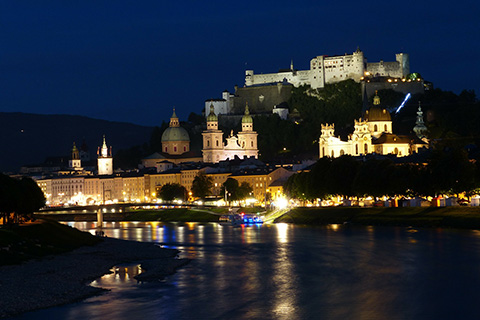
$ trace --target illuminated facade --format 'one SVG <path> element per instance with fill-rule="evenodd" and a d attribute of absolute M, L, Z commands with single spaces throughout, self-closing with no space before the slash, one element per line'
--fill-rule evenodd
<path fill-rule="evenodd" d="M 109 175 L 113 174 L 113 164 L 112 149 L 107 147 L 107 146 L 105 138 L 105 134 L 103 137 L 103 143 L 102 147 L 99 147 L 97 152 L 98 158 L 97 160 L 98 164 L 98 174 L 101 175 Z"/>
<path fill-rule="evenodd" d="M 203 162 L 208 163 L 217 163 L 224 160 L 230 159 L 234 159 L 236 155 L 238 158 L 251 157 L 258 158 L 257 137 L 258 134 L 253 130 L 253 119 L 249 112 L 248 105 L 245 108 L 245 112 L 242 118 L 242 130 L 236 135 L 234 135 L 233 130 L 226 139 L 226 145 L 223 141 L 223 132 L 218 129 L 218 118 L 214 111 L 213 104 L 210 108 L 210 113 L 207 118 L 207 129 L 202 132 L 203 140 L 203 147 L 202 151 L 203 157 Z"/>
<path fill-rule="evenodd" d="M 321 135 L 319 139 L 319 157 L 338 157 L 344 155 L 350 155 L 357 156 L 375 153 L 383 155 L 394 154 L 401 157 L 409 155 L 429 145 L 416 137 L 401 136 L 393 134 L 392 129 L 392 122 L 390 114 L 386 109 L 380 108 L 380 100 L 377 94 L 374 98 L 374 105 L 364 113 L 364 119 L 355 120 L 354 125 L 354 132 L 349 136 L 347 141 L 343 141 L 338 137 L 334 137 L 334 124 L 330 124 L 321 125 Z"/>
<path fill-rule="evenodd" d="M 292 61 L 290 69 L 281 70 L 277 73 L 263 74 L 255 74 L 253 70 L 246 70 L 245 85 L 250 86 L 269 83 L 281 83 L 285 81 L 292 84 L 297 87 L 303 85 L 309 85 L 315 89 L 324 87 L 326 83 L 332 83 L 349 79 L 352 79 L 358 82 L 367 74 L 378 76 L 386 76 L 402 78 L 409 74 L 409 54 L 401 53 L 396 54 L 396 61 L 388 62 L 382 61 L 368 64 L 362 50 L 358 49 L 351 54 L 347 54 L 338 56 L 327 56 L 323 55 L 314 57 L 310 62 L 310 70 L 294 70 Z"/>

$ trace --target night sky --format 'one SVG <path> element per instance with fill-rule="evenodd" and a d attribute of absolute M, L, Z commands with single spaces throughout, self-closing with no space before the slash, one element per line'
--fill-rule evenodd
<path fill-rule="evenodd" d="M 232 92 L 235 84 L 243 86 L 245 69 L 252 69 L 257 73 L 270 73 L 289 66 L 292 58 L 296 69 L 308 69 L 310 58 L 319 55 L 351 54 L 359 45 L 369 62 L 394 61 L 397 52 L 410 53 L 411 72 L 418 72 L 437 87 L 458 93 L 463 89 L 473 89 L 480 96 L 480 5 L 478 1 L 307 1 L 187 1 L 128 1 L 124 0 L 108 1 L 47 1 L 1 0 L 0 6 L 0 111 L 51 114 L 72 114 L 145 125 L 159 125 L 170 117 L 174 105 L 181 120 L 186 120 L 190 112 L 201 113 L 206 99 L 221 97 L 221 92 L 226 89 Z"/>

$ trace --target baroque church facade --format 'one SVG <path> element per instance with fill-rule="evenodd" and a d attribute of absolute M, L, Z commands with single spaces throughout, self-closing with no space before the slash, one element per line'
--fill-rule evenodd
<path fill-rule="evenodd" d="M 374 98 L 374 105 L 369 109 L 365 111 L 364 117 L 354 121 L 354 132 L 349 136 L 347 141 L 344 141 L 334 135 L 334 124 L 321 124 L 321 135 L 319 141 L 319 158 L 327 156 L 332 158 L 347 155 L 358 156 L 373 153 L 384 155 L 393 154 L 400 157 L 406 156 L 419 151 L 419 149 L 429 147 L 425 136 L 426 128 L 423 122 L 423 113 L 420 107 L 417 113 L 417 120 L 414 130 L 418 135 L 414 137 L 393 134 L 392 128 L 392 121 L 390 113 L 385 109 L 380 107 L 380 99 L 377 94 Z"/>
<path fill-rule="evenodd" d="M 214 105 L 210 105 L 210 112 L 207 118 L 207 128 L 202 132 L 203 140 L 203 147 L 202 151 L 203 157 L 203 162 L 208 163 L 217 163 L 228 159 L 233 160 L 236 156 L 240 158 L 249 157 L 258 158 L 257 136 L 258 134 L 253 129 L 253 119 L 249 112 L 248 103 L 245 108 L 245 112 L 242 118 L 242 130 L 235 135 L 234 134 L 233 129 L 230 134 L 226 139 L 226 144 L 223 140 L 223 132 L 218 129 L 218 117 L 215 113 Z"/>

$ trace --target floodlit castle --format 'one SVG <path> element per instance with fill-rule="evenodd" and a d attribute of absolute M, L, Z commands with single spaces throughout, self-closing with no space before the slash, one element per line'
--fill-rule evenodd
<path fill-rule="evenodd" d="M 287 82 L 292 84 L 297 87 L 303 85 L 309 85 L 315 89 L 324 87 L 326 83 L 332 83 L 349 79 L 352 79 L 358 82 L 366 75 L 381 76 L 387 76 L 397 78 L 403 78 L 410 73 L 408 54 L 402 53 L 396 54 L 396 61 L 388 62 L 383 61 L 372 63 L 368 63 L 361 50 L 357 49 L 354 53 L 337 56 L 327 56 L 323 55 L 314 57 L 310 62 L 310 70 L 295 70 L 292 62 L 289 69 L 281 69 L 278 73 L 262 74 L 255 74 L 253 70 L 246 70 L 245 81 L 245 86 L 251 86 L 270 83 L 282 83 Z"/>
<path fill-rule="evenodd" d="M 321 135 L 319 141 L 319 154 L 320 158 L 327 156 L 332 157 L 338 157 L 344 155 L 351 155 L 356 156 L 374 153 L 383 155 L 394 154 L 400 157 L 409 155 L 428 145 L 425 139 L 426 128 L 423 123 L 423 114 L 420 107 L 419 108 L 416 125 L 420 134 L 416 137 L 402 136 L 393 134 L 392 129 L 392 120 L 389 112 L 385 109 L 380 107 L 380 99 L 377 94 L 374 98 L 374 105 L 368 110 L 366 110 L 363 118 L 354 121 L 354 132 L 349 136 L 347 141 L 343 141 L 334 135 L 334 124 L 330 124 L 321 125 Z"/>
<path fill-rule="evenodd" d="M 202 132 L 203 140 L 203 147 L 202 151 L 203 155 L 203 161 L 206 163 L 216 163 L 228 159 L 234 159 L 235 155 L 240 158 L 249 157 L 253 157 L 258 158 L 257 137 L 257 133 L 253 129 L 253 119 L 249 112 L 248 105 L 246 105 L 244 115 L 242 118 L 242 130 L 235 136 L 232 129 L 232 131 L 226 140 L 226 145 L 223 141 L 223 132 L 218 129 L 218 118 L 214 111 L 214 106 L 211 105 L 209 114 L 207 118 L 207 129 Z"/>

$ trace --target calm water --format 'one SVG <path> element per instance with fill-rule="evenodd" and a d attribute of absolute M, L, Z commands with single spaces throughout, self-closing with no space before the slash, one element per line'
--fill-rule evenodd
<path fill-rule="evenodd" d="M 110 289 L 109 293 L 79 303 L 26 314 L 18 319 L 425 319 L 479 319 L 480 312 L 480 232 L 468 231 L 341 226 L 305 227 L 283 224 L 233 228 L 216 224 L 117 223 L 105 223 L 107 236 L 140 241 L 150 241 L 181 250 L 181 257 L 191 258 L 192 262 L 164 280 L 153 283 L 137 283 L 132 277 L 139 272 L 138 265 L 120 266 L 116 274 L 105 276 L 92 284 Z M 95 223 L 72 223 L 76 228 L 93 231 Z"/>

